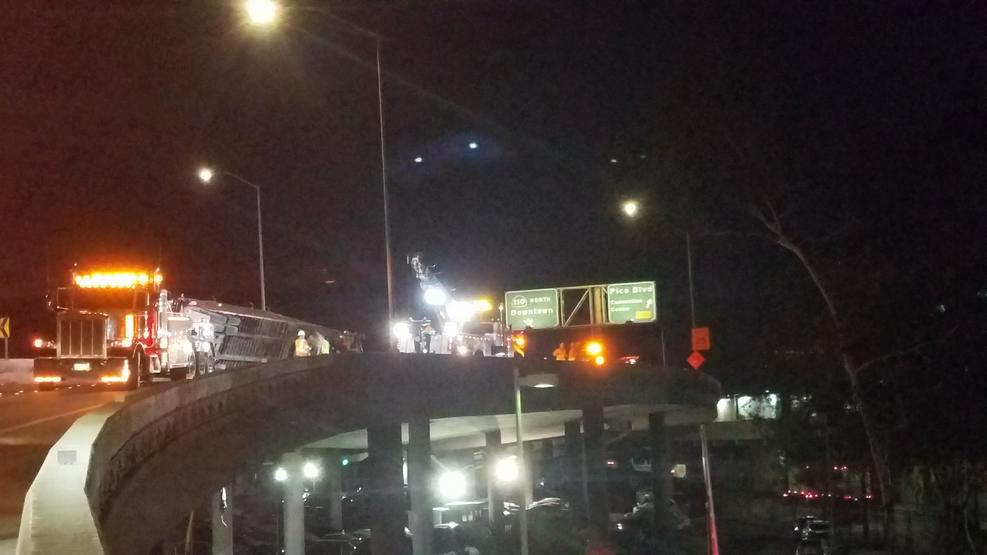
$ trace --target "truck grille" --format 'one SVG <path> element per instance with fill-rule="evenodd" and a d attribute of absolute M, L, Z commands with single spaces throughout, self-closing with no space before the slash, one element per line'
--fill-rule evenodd
<path fill-rule="evenodd" d="M 59 355 L 63 357 L 105 357 L 106 344 L 105 339 L 105 323 L 103 319 L 86 318 L 82 319 L 62 319 L 59 323 Z"/>

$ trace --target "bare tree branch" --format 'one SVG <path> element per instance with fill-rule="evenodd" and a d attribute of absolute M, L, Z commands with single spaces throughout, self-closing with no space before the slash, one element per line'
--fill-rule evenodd
<path fill-rule="evenodd" d="M 956 326 L 947 332 L 941 337 L 916 344 L 908 348 L 895 351 L 876 357 L 859 364 L 856 371 L 859 373 L 871 366 L 892 359 L 902 357 L 919 352 L 926 347 L 944 342 L 957 331 Z"/>

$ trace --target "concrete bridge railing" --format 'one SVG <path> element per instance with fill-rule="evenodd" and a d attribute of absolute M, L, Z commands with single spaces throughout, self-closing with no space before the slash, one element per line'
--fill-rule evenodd
<path fill-rule="evenodd" d="M 290 360 L 244 368 L 185 383 L 152 388 L 79 419 L 52 449 L 26 498 L 17 554 L 64 553 L 129 555 L 146 553 L 162 538 L 167 536 L 181 519 L 239 472 L 312 441 L 367 427 L 407 422 L 412 418 L 441 418 L 474 415 L 509 414 L 512 410 L 512 367 L 517 365 L 522 373 L 551 372 L 559 375 L 559 387 L 526 393 L 526 412 L 578 409 L 590 402 L 605 406 L 641 404 L 665 411 L 690 407 L 714 415 L 720 387 L 715 380 L 678 370 L 641 367 L 593 368 L 577 363 L 515 359 L 378 353 Z"/>
<path fill-rule="evenodd" d="M 191 382 L 158 387 L 135 394 L 126 402 L 111 403 L 78 419 L 50 450 L 26 496 L 16 551 L 18 555 L 69 553 L 84 555 L 100 555 L 107 552 L 105 545 L 113 543 L 111 539 L 102 537 L 100 522 L 110 511 L 113 497 L 140 465 L 181 436 L 227 414 L 242 414 L 251 410 L 261 410 L 275 399 L 285 399 L 289 389 L 302 389 L 306 379 L 313 379 L 314 370 L 326 364 L 328 359 L 317 357 L 242 368 L 234 372 L 221 373 Z"/>

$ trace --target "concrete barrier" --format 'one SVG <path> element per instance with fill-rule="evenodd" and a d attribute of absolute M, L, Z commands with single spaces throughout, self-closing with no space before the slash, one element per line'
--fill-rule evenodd
<path fill-rule="evenodd" d="M 211 408 L 201 410 L 204 401 L 247 387 L 269 384 L 272 380 L 283 381 L 286 374 L 309 370 L 325 364 L 326 360 L 314 357 L 238 369 L 234 372 L 220 373 L 188 383 L 179 383 L 147 389 L 119 403 L 113 403 L 79 418 L 50 450 L 26 496 L 16 548 L 16 555 L 46 555 L 68 553 L 75 555 L 102 555 L 109 552 L 101 538 L 99 517 L 118 484 L 159 447 L 218 413 Z"/>
<path fill-rule="evenodd" d="M 103 550 L 96 523 L 89 508 L 89 503 L 83 486 L 90 469 L 92 445 L 108 417 L 120 408 L 119 404 L 114 403 L 79 418 L 50 450 L 37 476 L 26 494 L 16 549 L 16 555 L 71 553 L 77 555 L 103 555 Z"/>

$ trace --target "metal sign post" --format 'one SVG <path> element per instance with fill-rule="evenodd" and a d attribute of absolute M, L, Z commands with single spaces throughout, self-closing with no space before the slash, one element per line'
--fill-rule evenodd
<path fill-rule="evenodd" d="M 0 316 L 0 336 L 4 341 L 4 359 L 7 360 L 9 359 L 9 352 L 8 347 L 10 332 L 10 318 L 6 316 Z"/>
<path fill-rule="evenodd" d="M 708 531 L 709 531 L 708 544 L 710 555 L 719 555 L 716 523 L 714 503 L 711 482 L 710 465 L 708 449 L 708 443 L 704 424 L 700 424 L 700 434 L 702 461 L 707 501 Z"/>

